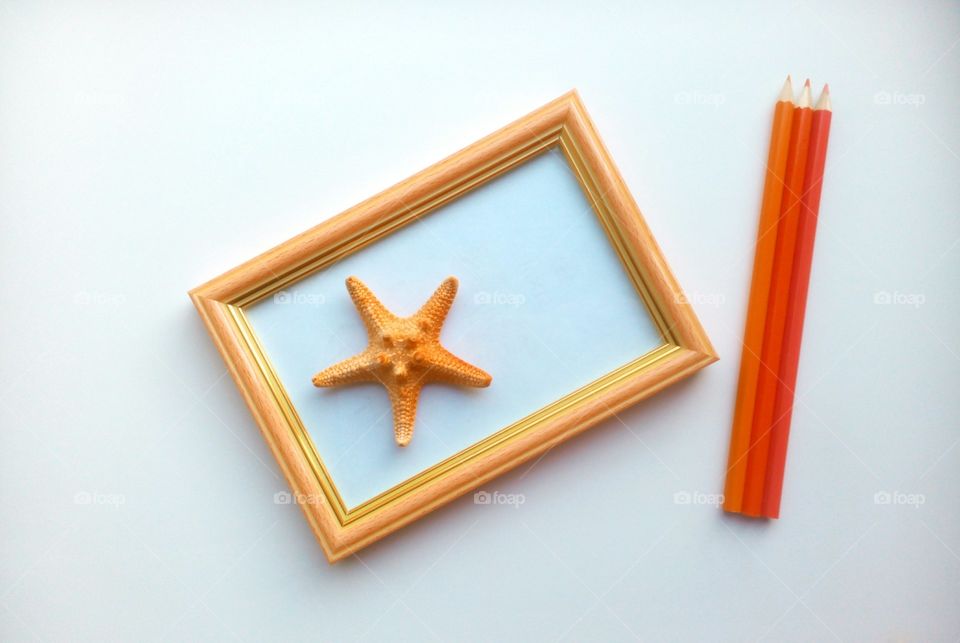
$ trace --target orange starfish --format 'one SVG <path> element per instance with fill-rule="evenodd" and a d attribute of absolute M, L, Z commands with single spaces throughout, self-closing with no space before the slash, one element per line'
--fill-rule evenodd
<path fill-rule="evenodd" d="M 346 287 L 366 327 L 369 343 L 365 350 L 316 374 L 312 380 L 316 387 L 327 387 L 358 382 L 380 382 L 387 389 L 393 410 L 395 439 L 399 447 L 407 446 L 412 438 L 418 398 L 423 385 L 432 381 L 477 387 L 487 387 L 492 377 L 484 371 L 456 357 L 440 344 L 439 337 L 443 323 L 456 295 L 458 280 L 451 276 L 446 279 L 417 313 L 409 317 L 401 318 L 388 311 L 367 286 L 354 276 L 346 279 Z"/>

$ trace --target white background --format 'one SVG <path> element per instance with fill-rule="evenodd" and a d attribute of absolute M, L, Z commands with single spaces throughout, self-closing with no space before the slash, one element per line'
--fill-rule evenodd
<path fill-rule="evenodd" d="M 959 634 L 960 557 L 958 412 L 960 181 L 960 8 L 954 3 L 663 3 L 641 7 L 610 2 L 449 6 L 279 3 L 3 3 L 0 14 L 0 273 L 3 289 L 0 347 L 0 637 L 4 640 L 732 640 L 956 641 Z M 524 495 L 522 506 L 478 506 L 465 498 L 336 566 L 328 567 L 298 509 L 272 500 L 287 487 L 186 296 L 186 290 L 414 172 L 573 87 L 577 87 L 722 358 L 720 363 L 493 484 L 488 490 Z M 772 102 L 786 72 L 832 84 L 835 110 L 781 521 L 765 523 L 725 516 L 708 502 L 722 487 Z"/>

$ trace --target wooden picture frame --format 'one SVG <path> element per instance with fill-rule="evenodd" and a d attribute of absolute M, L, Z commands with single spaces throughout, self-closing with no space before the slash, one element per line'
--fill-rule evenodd
<path fill-rule="evenodd" d="M 545 451 L 716 360 L 714 350 L 670 270 L 576 92 L 572 91 L 410 178 L 190 291 L 193 301 L 293 491 L 329 562 L 337 561 Z M 658 347 L 504 428 L 494 427 L 489 437 L 358 506 L 349 509 L 341 498 L 245 315 L 246 308 L 393 232 L 551 148 L 562 150 L 636 291 L 642 299 L 664 342 Z"/>

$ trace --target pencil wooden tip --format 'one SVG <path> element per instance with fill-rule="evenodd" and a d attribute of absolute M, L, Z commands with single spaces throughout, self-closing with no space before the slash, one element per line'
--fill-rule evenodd
<path fill-rule="evenodd" d="M 778 97 L 778 102 L 785 101 L 793 103 L 793 90 L 791 77 L 788 75 Z"/>
<path fill-rule="evenodd" d="M 808 77 L 805 82 L 804 87 L 810 87 L 811 83 L 810 79 Z"/>
<path fill-rule="evenodd" d="M 814 108 L 816 110 L 823 110 L 832 111 L 832 107 L 830 98 L 829 85 L 825 84 L 821 94 Z"/>
<path fill-rule="evenodd" d="M 808 80 L 803 87 L 800 97 L 797 103 L 797 107 L 806 108 L 810 108 L 812 105 L 812 100 L 811 89 L 810 84 Z"/>

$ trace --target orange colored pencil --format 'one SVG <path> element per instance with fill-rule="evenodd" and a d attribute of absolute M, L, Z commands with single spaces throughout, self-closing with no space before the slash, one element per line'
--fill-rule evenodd
<path fill-rule="evenodd" d="M 757 379 L 760 367 L 760 359 L 776 238 L 776 228 L 779 221 L 794 108 L 792 83 L 789 75 L 784 84 L 775 107 L 756 245 L 754 264 L 740 367 L 724 494 L 724 510 L 738 513 L 741 508 L 754 408 Z"/>
<path fill-rule="evenodd" d="M 797 232 L 812 117 L 812 103 L 809 79 L 804 87 L 794 112 L 786 171 L 786 179 L 781 207 L 781 218 L 778 226 L 768 307 L 762 347 L 760 372 L 758 377 L 755 407 L 741 513 L 753 516 L 762 516 L 762 505 L 776 392 L 786 314 L 789 300 L 789 290 Z"/>
<path fill-rule="evenodd" d="M 770 518 L 779 517 L 787 448 L 798 370 L 803 328 L 826 156 L 832 113 L 829 92 L 829 86 L 825 86 L 813 112 L 808 153 L 799 219 L 797 241 L 790 284 L 788 313 L 786 319 L 774 410 L 774 423 L 771 431 L 762 510 L 763 515 Z"/>

